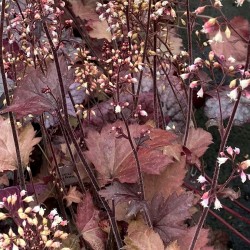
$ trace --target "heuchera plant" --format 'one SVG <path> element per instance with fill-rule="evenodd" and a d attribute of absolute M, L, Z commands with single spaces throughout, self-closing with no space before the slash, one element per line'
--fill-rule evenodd
<path fill-rule="evenodd" d="M 243 159 L 236 145 L 227 145 L 232 126 L 249 123 L 250 47 L 250 23 L 239 15 L 230 20 L 223 14 L 223 2 L 218 0 L 197 1 L 195 10 L 191 12 L 191 1 L 121 0 L 100 1 L 48 0 L 1 0 L 0 48 L 1 89 L 0 132 L 0 249 L 87 249 L 100 250 L 109 249 L 148 250 L 219 249 L 212 239 L 213 231 L 204 224 L 209 213 L 250 246 L 250 240 L 226 221 L 220 212 L 224 210 L 245 223 L 250 223 L 249 219 L 235 211 L 233 205 L 238 206 L 248 214 L 250 210 L 237 200 L 241 195 L 239 190 L 235 191 L 231 184 L 236 178 L 243 183 L 250 181 L 249 167 L 250 159 Z M 219 148 L 212 173 L 207 171 L 203 157 L 209 146 L 214 148 L 212 135 L 203 128 L 197 126 L 196 110 L 203 108 L 208 127 L 217 125 L 220 137 Z M 229 175 L 221 181 L 220 174 L 223 167 L 228 168 Z M 235 8 L 247 5 L 244 1 L 235 1 Z"/>

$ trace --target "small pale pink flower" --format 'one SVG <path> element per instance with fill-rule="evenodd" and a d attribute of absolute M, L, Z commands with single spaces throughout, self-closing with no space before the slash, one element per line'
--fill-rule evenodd
<path fill-rule="evenodd" d="M 226 148 L 227 153 L 232 156 L 233 156 L 234 152 L 234 151 L 231 146 L 230 146 Z"/>
<path fill-rule="evenodd" d="M 32 210 L 33 212 L 38 213 L 40 209 L 40 206 L 39 205 L 35 206 Z"/>
<path fill-rule="evenodd" d="M 206 7 L 207 6 L 202 6 L 198 7 L 195 11 L 194 10 L 195 14 L 199 14 L 203 13 Z"/>
<path fill-rule="evenodd" d="M 223 42 L 223 39 L 221 31 L 219 30 L 213 38 L 213 40 L 215 43 L 219 43 Z"/>
<path fill-rule="evenodd" d="M 205 183 L 207 181 L 205 177 L 201 175 L 197 178 L 197 181 L 200 183 Z"/>
<path fill-rule="evenodd" d="M 221 207 L 222 209 L 222 205 L 218 198 L 216 196 L 214 203 L 214 209 L 219 210 L 220 210 Z"/>
<path fill-rule="evenodd" d="M 115 108 L 115 113 L 120 113 L 121 111 L 121 106 L 120 105 L 116 105 Z"/>
<path fill-rule="evenodd" d="M 246 181 L 247 177 L 245 173 L 243 172 L 245 171 L 241 171 L 240 175 L 242 183 L 244 183 Z"/>
<path fill-rule="evenodd" d="M 188 79 L 189 75 L 189 73 L 183 73 L 185 74 L 181 74 L 180 76 L 182 79 L 183 80 L 184 80 Z"/>
<path fill-rule="evenodd" d="M 52 209 L 48 216 L 48 218 L 52 220 L 54 217 L 54 216 L 58 214 L 57 209 L 53 209 L 53 211 Z"/>
<path fill-rule="evenodd" d="M 197 69 L 197 65 L 193 64 L 188 67 L 188 68 L 190 72 L 196 71 Z"/>
<path fill-rule="evenodd" d="M 148 116 L 147 112 L 144 110 L 140 110 L 139 112 L 141 116 Z"/>
<path fill-rule="evenodd" d="M 228 159 L 227 157 L 219 157 L 218 156 L 217 161 L 219 165 L 220 166 L 225 163 Z"/>
<path fill-rule="evenodd" d="M 226 95 L 229 97 L 230 97 L 231 100 L 236 101 L 238 97 L 238 90 L 236 87 L 234 90 L 230 91 L 230 93 Z"/>
<path fill-rule="evenodd" d="M 26 196 L 27 191 L 26 190 L 22 190 L 20 193 L 20 195 L 22 198 L 25 194 Z"/>
<path fill-rule="evenodd" d="M 250 159 L 246 160 L 240 163 L 239 167 L 241 170 L 245 170 L 249 168 L 250 166 L 250 160 L 248 160 Z"/>
<path fill-rule="evenodd" d="M 236 0 L 235 2 L 237 5 L 237 7 L 242 6 L 245 0 Z"/>
<path fill-rule="evenodd" d="M 66 226 L 68 223 L 68 221 L 66 220 L 62 220 L 64 221 L 61 221 L 60 225 L 62 226 Z"/>
<path fill-rule="evenodd" d="M 237 60 L 231 56 L 227 59 L 230 63 L 233 63 Z"/>
<path fill-rule="evenodd" d="M 242 88 L 243 89 L 247 88 L 248 87 L 250 83 L 250 79 L 243 79 L 245 80 L 240 80 L 240 85 Z"/>
<path fill-rule="evenodd" d="M 218 25 L 217 20 L 216 18 L 210 18 L 203 26 L 203 30 L 201 30 L 205 33 L 210 33 L 217 30 L 218 29 Z"/>
<path fill-rule="evenodd" d="M 198 57 L 194 60 L 194 64 L 200 66 L 202 66 L 203 62 L 203 61 L 204 60 L 199 57 Z"/>
<path fill-rule="evenodd" d="M 198 86 L 198 81 L 192 81 L 189 86 L 190 86 L 191 90 L 192 89 Z"/>
<path fill-rule="evenodd" d="M 202 86 L 198 92 L 197 91 L 197 96 L 198 98 L 202 98 L 204 94 L 204 92 Z"/>
<path fill-rule="evenodd" d="M 234 151 L 236 155 L 240 154 L 240 149 L 236 147 L 235 147 Z"/>
<path fill-rule="evenodd" d="M 201 199 L 203 200 L 199 203 L 205 208 L 208 207 L 209 199 L 209 192 L 206 192 L 202 195 Z"/>

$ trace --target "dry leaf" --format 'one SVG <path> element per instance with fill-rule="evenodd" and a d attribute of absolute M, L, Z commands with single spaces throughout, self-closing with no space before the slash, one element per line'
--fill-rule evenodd
<path fill-rule="evenodd" d="M 196 128 L 198 129 L 192 128 L 190 128 L 188 136 L 188 138 L 186 146 L 192 153 L 193 154 L 199 158 L 200 157 L 205 153 L 208 148 L 208 147 L 212 142 L 212 135 L 208 132 L 201 128 Z"/>
<path fill-rule="evenodd" d="M 0 130 L 5 132 L 0 133 L 0 172 L 6 171 L 8 170 L 12 171 L 16 169 L 17 165 L 17 161 L 16 152 L 13 136 L 11 127 L 9 119 L 4 120 L 0 115 Z M 29 157 L 32 150 L 35 145 L 40 142 L 41 138 L 35 138 L 35 132 L 33 127 L 30 123 L 21 131 L 18 138 L 19 140 L 19 145 L 22 163 L 23 166 L 27 166 L 29 162 Z"/>
<path fill-rule="evenodd" d="M 111 34 L 108 30 L 107 32 L 108 26 L 108 25 L 106 21 L 100 21 L 99 18 L 98 14 L 96 12 L 96 6 L 97 0 L 79 1 L 73 0 L 69 0 L 72 6 L 72 10 L 76 16 L 78 16 L 83 20 L 86 22 L 86 26 L 90 28 L 90 29 L 89 33 L 90 37 L 100 39 L 106 39 L 111 42 Z"/>
<path fill-rule="evenodd" d="M 71 205 L 73 203 L 78 203 L 82 202 L 83 194 L 77 190 L 76 191 L 76 186 L 70 186 L 69 190 L 67 194 L 67 195 L 64 196 L 63 199 L 66 199 L 67 203 L 67 207 Z"/>
<path fill-rule="evenodd" d="M 36 133 L 36 132 L 30 122 L 29 124 L 24 127 L 19 135 L 19 146 L 21 154 L 22 164 L 26 166 L 27 166 L 29 162 L 29 158 L 30 154 L 32 151 L 34 146 L 40 142 L 41 138 L 42 137 L 35 137 Z"/>
<path fill-rule="evenodd" d="M 167 250 L 181 250 L 180 246 L 178 245 L 177 240 L 172 242 L 164 249 Z"/>
<path fill-rule="evenodd" d="M 132 221 L 129 225 L 128 230 L 128 234 L 125 238 L 124 242 L 126 243 L 124 249 L 131 250 L 164 250 L 164 246 L 162 241 L 158 233 L 154 232 L 154 230 L 145 225 L 142 221 Z"/>
<path fill-rule="evenodd" d="M 198 129 L 192 128 L 190 128 L 186 145 L 187 151 L 191 151 L 186 153 L 187 157 L 187 161 L 192 164 L 195 164 L 200 165 L 200 163 L 199 158 L 205 153 L 208 148 L 209 145 L 213 142 L 212 139 L 212 135 L 208 132 L 201 128 L 196 128 Z"/>

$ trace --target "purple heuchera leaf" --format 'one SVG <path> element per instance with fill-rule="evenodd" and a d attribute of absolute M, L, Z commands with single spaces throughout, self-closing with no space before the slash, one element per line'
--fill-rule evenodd
<path fill-rule="evenodd" d="M 116 123 L 105 126 L 102 130 L 100 134 L 96 131 L 93 130 L 88 133 L 88 138 L 86 139 L 86 143 L 89 149 L 85 154 L 88 160 L 92 162 L 99 175 L 100 182 L 104 185 L 118 179 L 122 183 L 136 183 L 138 177 L 135 158 L 130 144 L 128 139 L 123 137 L 116 137 L 115 131 L 112 130 L 112 127 L 120 127 L 126 134 L 126 128 L 122 122 L 116 122 Z M 160 147 L 167 146 L 173 141 L 174 137 L 168 132 L 163 130 L 153 129 L 146 125 L 140 125 L 134 124 L 129 126 L 131 137 L 135 145 L 141 135 L 142 131 L 146 131 L 150 129 L 150 135 L 147 141 L 144 141 L 137 150 L 138 158 L 142 172 L 150 174 L 160 174 L 169 164 L 173 162 L 172 158 L 164 155 Z M 153 142 L 154 143 L 149 142 L 151 137 Z"/>
<path fill-rule="evenodd" d="M 137 184 L 132 184 L 120 183 L 116 181 L 110 185 L 100 191 L 99 190 L 99 194 L 107 200 L 113 200 L 115 205 L 119 204 L 117 203 L 127 202 L 127 206 L 126 211 L 127 211 L 126 215 L 127 217 L 136 216 L 136 215 L 141 209 L 146 207 L 146 202 L 142 200 L 141 201 L 139 185 Z"/>
<path fill-rule="evenodd" d="M 189 210 L 193 203 L 193 193 L 184 193 L 178 196 L 176 193 L 174 193 L 165 200 L 162 195 L 158 195 L 154 196 L 149 206 L 149 210 L 154 230 L 159 233 L 162 239 L 165 244 L 170 242 L 183 235 L 186 233 L 186 226 L 184 223 L 185 220 L 191 216 Z"/>
<path fill-rule="evenodd" d="M 140 200 L 140 198 L 138 194 L 139 188 L 138 184 L 130 184 L 122 183 L 115 181 L 110 185 L 99 191 L 99 194 L 107 200 L 114 200 L 115 204 L 119 203 L 119 202 L 135 200 Z"/>
<path fill-rule="evenodd" d="M 54 111 L 57 107 L 57 102 L 61 97 L 57 71 L 56 67 L 54 62 L 49 62 L 45 74 L 39 68 L 35 69 L 31 69 L 23 79 L 19 82 L 17 87 L 14 92 L 14 97 L 11 105 L 2 111 L 0 112 L 5 113 L 11 111 L 16 113 L 17 119 L 30 114 L 37 115 L 41 114 L 45 111 Z M 59 56 L 59 62 L 63 80 L 65 91 L 67 93 L 69 85 L 73 82 L 73 71 L 68 71 L 66 60 L 63 56 Z M 51 96 L 53 95 L 56 100 Z"/>

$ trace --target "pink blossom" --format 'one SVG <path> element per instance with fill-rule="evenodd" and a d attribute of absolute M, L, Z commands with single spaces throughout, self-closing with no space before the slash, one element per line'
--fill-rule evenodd
<path fill-rule="evenodd" d="M 201 175 L 197 178 L 197 180 L 199 183 L 203 183 L 207 181 L 205 177 Z"/>
<path fill-rule="evenodd" d="M 183 80 L 184 80 L 188 79 L 189 75 L 189 73 L 183 73 L 185 74 L 181 74 L 180 76 L 182 79 Z"/>
<path fill-rule="evenodd" d="M 216 196 L 214 204 L 214 209 L 219 210 L 220 210 L 221 207 L 222 209 L 222 204 L 221 203 Z"/>
<path fill-rule="evenodd" d="M 207 6 L 202 6 L 198 7 L 195 11 L 194 10 L 195 14 L 199 14 L 203 13 L 206 7 Z"/>
<path fill-rule="evenodd" d="M 242 88 L 243 89 L 247 88 L 248 87 L 250 83 L 250 79 L 243 79 L 245 80 L 240 80 L 240 85 Z"/>
<path fill-rule="evenodd" d="M 200 66 L 202 66 L 203 62 L 203 60 L 199 57 L 198 57 L 194 60 L 194 64 Z"/>
<path fill-rule="evenodd" d="M 144 110 L 140 110 L 139 112 L 141 116 L 148 116 L 147 112 Z"/>
<path fill-rule="evenodd" d="M 54 217 L 54 216 L 58 214 L 57 209 L 53 209 L 53 211 L 52 209 L 48 216 L 48 218 L 52 220 Z"/>
<path fill-rule="evenodd" d="M 240 163 L 239 167 L 241 170 L 245 170 L 250 167 L 250 160 L 248 160 L 250 159 L 246 160 Z"/>
<path fill-rule="evenodd" d="M 231 146 L 230 146 L 226 148 L 227 153 L 232 156 L 233 156 L 234 152 Z"/>
<path fill-rule="evenodd" d="M 241 180 L 243 184 L 245 182 L 247 177 L 243 170 L 242 170 L 240 174 Z"/>
<path fill-rule="evenodd" d="M 203 200 L 199 203 L 205 208 L 208 207 L 209 199 L 209 192 L 206 192 L 202 195 L 201 199 Z"/>
<path fill-rule="evenodd" d="M 194 64 L 193 64 L 188 67 L 188 68 L 190 72 L 196 71 L 197 70 L 197 66 Z"/>
<path fill-rule="evenodd" d="M 20 193 L 20 195 L 22 198 L 25 194 L 26 196 L 27 191 L 26 190 L 22 190 Z"/>
<path fill-rule="evenodd" d="M 216 18 L 210 18 L 203 26 L 203 30 L 201 30 L 205 33 L 210 33 L 217 30 L 218 29 L 218 25 L 217 20 Z"/>
<path fill-rule="evenodd" d="M 68 223 L 68 221 L 66 220 L 62 220 L 64 221 L 61 221 L 60 225 L 62 226 L 66 226 Z"/>
<path fill-rule="evenodd" d="M 219 165 L 220 166 L 225 163 L 228 159 L 227 157 L 219 157 L 218 156 L 217 161 Z"/>
<path fill-rule="evenodd" d="M 198 86 L 198 81 L 192 81 L 189 86 L 191 87 L 189 88 L 193 88 L 192 89 Z"/>
<path fill-rule="evenodd" d="M 226 95 L 229 97 L 231 98 L 229 99 L 236 101 L 238 97 L 238 90 L 236 87 L 234 90 L 230 91 L 230 93 Z"/>
<path fill-rule="evenodd" d="M 204 94 L 204 92 L 202 86 L 198 92 L 197 91 L 197 96 L 198 98 L 202 98 Z"/>
<path fill-rule="evenodd" d="M 235 147 L 234 151 L 236 155 L 240 154 L 240 149 L 236 147 Z"/>
<path fill-rule="evenodd" d="M 245 0 L 236 0 L 235 2 L 237 5 L 237 7 L 242 6 Z"/>

